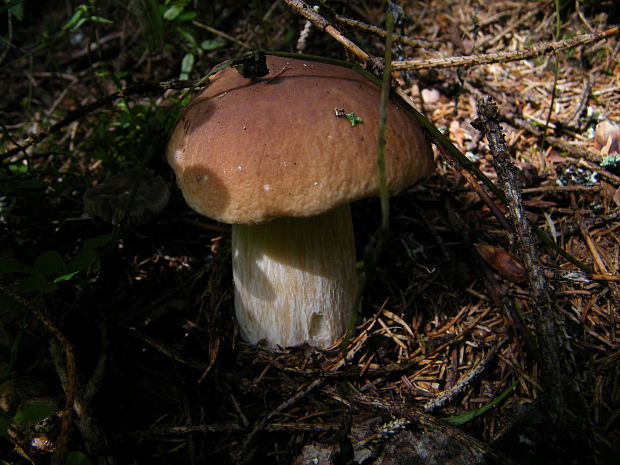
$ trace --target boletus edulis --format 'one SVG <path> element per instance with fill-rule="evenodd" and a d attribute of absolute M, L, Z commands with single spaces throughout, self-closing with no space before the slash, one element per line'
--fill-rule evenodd
<path fill-rule="evenodd" d="M 357 301 L 358 279 L 356 274 L 354 236 L 349 203 L 365 197 L 378 195 L 377 143 L 380 99 L 380 87 L 353 69 L 311 60 L 267 56 L 268 75 L 254 79 L 246 78 L 233 68 L 226 68 L 214 75 L 209 86 L 192 100 L 182 113 L 167 147 L 167 157 L 188 205 L 201 215 L 232 225 L 232 242 L 235 312 L 242 338 L 253 344 L 261 342 L 268 348 L 308 344 L 322 348 L 331 347 L 343 334 Z M 396 193 L 429 175 L 433 169 L 432 150 L 416 120 L 400 102 L 390 101 L 387 114 L 385 155 L 387 184 L 391 193 Z"/>

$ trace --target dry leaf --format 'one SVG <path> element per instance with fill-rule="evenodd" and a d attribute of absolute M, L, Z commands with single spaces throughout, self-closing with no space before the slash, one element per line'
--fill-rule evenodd
<path fill-rule="evenodd" d="M 506 251 L 504 249 L 491 245 L 478 243 L 474 245 L 485 262 L 493 268 L 505 278 L 513 282 L 522 282 L 524 279 L 524 267 Z"/>

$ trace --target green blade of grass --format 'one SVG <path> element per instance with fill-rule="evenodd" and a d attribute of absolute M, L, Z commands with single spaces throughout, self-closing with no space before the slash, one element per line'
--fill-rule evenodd
<path fill-rule="evenodd" d="M 443 420 L 450 424 L 454 426 L 459 426 L 463 425 L 476 418 L 482 415 L 486 412 L 500 403 L 507 397 L 517 384 L 517 381 L 514 381 L 509 387 L 502 392 L 499 396 L 480 408 L 455 416 L 446 417 Z"/>

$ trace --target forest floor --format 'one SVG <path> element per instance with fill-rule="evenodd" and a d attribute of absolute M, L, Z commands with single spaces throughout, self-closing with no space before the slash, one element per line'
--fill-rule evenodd
<path fill-rule="evenodd" d="M 166 140 L 185 92 L 215 65 L 250 49 L 294 52 L 357 60 L 326 32 L 311 28 L 303 44 L 297 43 L 306 21 L 284 2 L 164 2 L 147 1 L 121 5 L 105 1 L 80 4 L 68 1 L 58 7 L 38 2 L 10 2 L 1 9 L 0 111 L 0 463 L 195 464 L 209 463 L 332 464 L 616 463 L 620 450 L 620 158 L 620 43 L 617 33 L 551 54 L 552 42 L 609 30 L 620 23 L 620 8 L 614 0 L 559 2 L 559 15 L 550 1 L 461 1 L 401 2 L 405 15 L 394 31 L 410 40 L 395 43 L 393 61 L 429 60 L 406 72 L 393 71 L 394 81 L 416 106 L 466 157 L 470 166 L 437 147 L 435 174 L 425 182 L 391 199 L 391 242 L 368 275 L 361 314 L 344 357 L 340 344 L 327 351 L 304 347 L 270 351 L 241 342 L 233 315 L 229 227 L 200 216 L 187 206 L 164 159 Z M 525 216 L 549 241 L 515 237 L 510 209 L 519 199 L 500 200 L 481 179 L 475 167 L 496 185 L 502 184 L 488 140 L 472 124 L 486 95 L 497 104 L 510 160 L 517 169 Z M 383 29 L 386 11 L 384 2 L 331 2 L 317 12 L 368 55 L 383 57 L 385 37 L 344 21 L 348 17 Z M 139 213 L 125 205 L 92 206 L 91 189 L 117 174 L 150 168 L 163 209 L 146 206 Z M 378 199 L 365 199 L 352 205 L 358 253 L 361 258 L 382 224 Z M 545 53 L 509 62 L 505 55 L 541 44 Z M 445 58 L 489 54 L 492 62 L 448 63 Z M 556 367 L 550 362 L 546 343 L 557 351 Z M 541 328 L 550 321 L 555 332 Z"/>

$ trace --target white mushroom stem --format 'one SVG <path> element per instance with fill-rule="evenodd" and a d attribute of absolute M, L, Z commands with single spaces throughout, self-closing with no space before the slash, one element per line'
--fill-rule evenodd
<path fill-rule="evenodd" d="M 235 310 L 241 334 L 244 340 L 253 344 L 263 341 L 268 348 L 300 345 L 305 343 L 322 348 L 329 347 L 344 333 L 357 299 L 358 279 L 355 270 L 355 253 L 353 229 L 349 205 L 345 205 L 316 217 L 308 218 L 283 218 L 257 226 L 233 225 L 232 234 L 233 272 L 235 287 Z"/>

